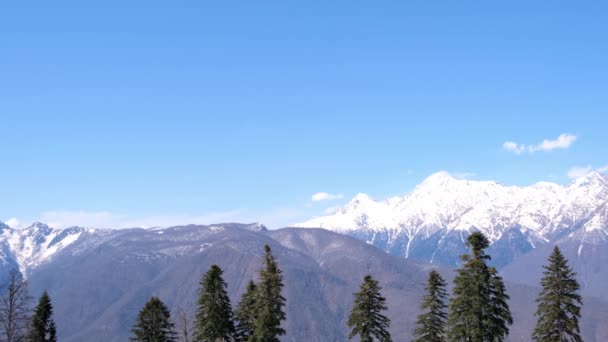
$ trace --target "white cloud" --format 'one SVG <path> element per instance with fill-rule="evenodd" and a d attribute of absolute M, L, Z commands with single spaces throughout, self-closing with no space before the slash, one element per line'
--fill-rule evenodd
<path fill-rule="evenodd" d="M 332 194 L 325 192 L 318 192 L 314 194 L 313 194 L 311 198 L 312 201 L 315 202 L 340 199 L 344 198 L 343 194 Z"/>
<path fill-rule="evenodd" d="M 568 170 L 567 174 L 570 179 L 574 179 L 586 176 L 587 175 L 592 172 L 604 173 L 608 172 L 608 165 L 602 166 L 594 169 L 591 165 L 586 165 L 588 166 L 576 166 L 572 167 Z"/>
<path fill-rule="evenodd" d="M 587 165 L 588 166 L 576 166 L 569 169 L 567 175 L 570 179 L 574 179 L 585 176 L 588 174 L 593 170 L 591 166 Z"/>
<path fill-rule="evenodd" d="M 528 145 L 522 144 L 512 141 L 507 141 L 503 143 L 502 147 L 506 150 L 514 153 L 518 155 L 526 151 L 530 153 L 541 151 L 551 151 L 557 149 L 566 149 L 570 147 L 577 139 L 576 135 L 568 134 L 563 134 L 559 135 L 556 139 L 551 140 L 549 139 L 545 139 L 540 143 L 532 145 Z"/>
<path fill-rule="evenodd" d="M 550 151 L 556 149 L 567 149 L 576 141 L 577 137 L 573 135 L 569 134 L 561 134 L 557 139 L 553 140 L 549 140 L 545 139 L 542 143 L 529 147 L 530 152 L 541 151 Z"/>
<path fill-rule="evenodd" d="M 13 217 L 9 219 L 4 223 L 8 226 L 14 229 L 16 228 L 20 228 L 21 227 L 20 223 L 18 219 L 14 217 Z"/>
<path fill-rule="evenodd" d="M 608 171 L 608 165 L 607 165 L 600 167 L 596 169 L 597 172 L 602 173 L 607 173 Z"/>
<path fill-rule="evenodd" d="M 454 178 L 459 179 L 470 179 L 476 176 L 476 174 L 471 172 L 452 172 L 454 173 L 450 173 Z"/>
<path fill-rule="evenodd" d="M 503 149 L 514 153 L 518 155 L 522 153 L 526 149 L 525 145 L 521 144 L 517 144 L 516 142 L 511 141 L 507 141 L 503 143 Z"/>
<path fill-rule="evenodd" d="M 327 207 L 324 211 L 324 215 L 325 214 L 329 215 L 334 214 L 340 210 L 341 208 L 342 210 L 342 206 L 333 206 L 328 208 Z"/>

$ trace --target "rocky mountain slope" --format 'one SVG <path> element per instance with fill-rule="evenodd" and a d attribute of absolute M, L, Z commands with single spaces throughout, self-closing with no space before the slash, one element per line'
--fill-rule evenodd
<path fill-rule="evenodd" d="M 534 249 L 567 238 L 582 246 L 586 244 L 604 244 L 608 239 L 608 177 L 598 173 L 591 173 L 574 181 L 566 187 L 544 181 L 528 187 L 507 186 L 491 181 L 477 181 L 457 179 L 443 171 L 430 176 L 406 196 L 377 201 L 364 194 L 359 194 L 346 205 L 333 214 L 317 218 L 295 225 L 299 227 L 320 227 L 349 235 L 365 241 L 393 255 L 420 261 L 455 266 L 458 262 L 458 256 L 466 250 L 464 244 L 467 234 L 475 229 L 481 231 L 491 239 L 495 265 L 502 267 Z"/>
<path fill-rule="evenodd" d="M 396 342 L 409 341 L 430 265 L 392 256 L 357 239 L 322 229 L 287 228 L 269 231 L 260 225 L 220 224 L 209 226 L 188 226 L 159 229 L 94 230 L 70 228 L 64 232 L 39 225 L 18 233 L 22 241 L 39 241 L 41 246 L 21 249 L 38 257 L 30 259 L 19 257 L 13 260 L 36 260 L 25 264 L 32 294 L 37 297 L 44 289 L 48 290 L 53 300 L 60 341 L 125 341 L 139 310 L 151 295 L 161 296 L 174 313 L 180 308 L 193 315 L 200 280 L 211 264 L 218 264 L 224 269 L 229 293 L 235 305 L 250 279 L 255 279 L 265 243 L 271 246 L 285 275 L 287 306 L 286 336 L 282 341 L 346 341 L 348 330 L 344 321 L 352 304 L 352 293 L 356 291 L 364 275 L 370 273 L 381 282 L 390 307 L 388 314 L 393 321 L 391 332 Z M 528 286 L 508 283 L 510 302 L 516 322 L 512 329 L 510 341 L 528 340 L 533 326 L 534 299 L 539 290 Z M 582 324 L 585 341 L 608 341 L 608 328 L 601 323 L 608 320 L 608 303 L 600 299 L 585 299 Z M 449 280 L 454 274 L 448 269 L 440 269 Z M 527 272 L 541 272 L 530 267 Z M 30 246 L 25 242 L 14 246 Z"/>

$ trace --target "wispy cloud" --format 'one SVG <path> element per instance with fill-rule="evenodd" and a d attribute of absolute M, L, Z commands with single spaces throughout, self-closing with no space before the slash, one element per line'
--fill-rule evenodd
<path fill-rule="evenodd" d="M 454 178 L 459 179 L 470 179 L 476 176 L 476 174 L 472 172 L 450 172 L 450 173 Z"/>
<path fill-rule="evenodd" d="M 574 179 L 586 176 L 587 175 L 592 172 L 595 172 L 604 173 L 608 172 L 608 165 L 602 166 L 597 168 L 593 168 L 590 164 L 585 166 L 576 166 L 572 167 L 568 170 L 567 175 L 570 179 Z"/>
<path fill-rule="evenodd" d="M 526 151 L 530 153 L 541 151 L 550 151 L 558 149 L 566 149 L 570 147 L 578 138 L 574 135 L 565 133 L 560 135 L 555 139 L 545 139 L 541 142 L 537 144 L 528 145 L 519 143 L 512 141 L 507 141 L 503 143 L 502 148 L 510 152 L 514 153 L 518 155 Z"/>
<path fill-rule="evenodd" d="M 311 196 L 311 200 L 314 202 L 324 201 L 331 200 L 342 199 L 344 198 L 343 194 L 332 194 L 325 192 L 317 192 Z"/>
<path fill-rule="evenodd" d="M 17 218 L 13 217 L 5 221 L 4 223 L 7 225 L 12 228 L 19 228 L 21 227 L 21 223 L 20 222 Z"/>
<path fill-rule="evenodd" d="M 335 213 L 342 209 L 342 206 L 334 206 L 327 208 L 324 210 L 324 214 L 330 215 Z"/>
<path fill-rule="evenodd" d="M 526 150 L 526 146 L 522 144 L 519 144 L 515 142 L 511 141 L 507 141 L 503 143 L 503 149 L 514 153 L 518 155 L 522 153 L 522 152 Z"/>
<path fill-rule="evenodd" d="M 80 226 L 100 228 L 110 228 L 114 229 L 140 227 L 144 228 L 157 227 L 166 227 L 190 224 L 209 224 L 231 222 L 245 223 L 260 222 L 271 228 L 280 228 L 291 224 L 307 217 L 307 212 L 300 208 L 278 208 L 265 211 L 257 211 L 245 209 L 239 209 L 199 214 L 175 213 L 144 215 L 137 216 L 105 211 L 74 211 L 66 210 L 42 212 L 36 220 L 46 223 L 53 227 L 62 228 L 73 226 Z"/>

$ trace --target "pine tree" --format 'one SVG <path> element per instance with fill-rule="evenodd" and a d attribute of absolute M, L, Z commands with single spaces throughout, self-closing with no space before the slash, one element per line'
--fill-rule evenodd
<path fill-rule="evenodd" d="M 487 262 L 491 259 L 489 255 L 485 254 L 485 249 L 490 246 L 487 239 L 482 233 L 476 232 L 468 236 L 467 245 L 472 253 L 461 257 L 464 263 L 454 280 L 455 285 L 450 303 L 450 312 L 448 318 L 448 340 L 455 342 L 465 341 L 470 342 L 503 342 L 509 332 L 509 327 L 512 323 L 512 317 L 507 302 L 509 298 L 504 287 L 504 283 L 495 268 L 488 266 Z"/>
<path fill-rule="evenodd" d="M 445 325 L 447 316 L 445 300 L 447 296 L 446 287 L 447 283 L 445 281 L 437 271 L 433 270 L 429 273 L 428 282 L 426 289 L 427 293 L 423 299 L 420 307 L 423 313 L 418 316 L 417 325 L 414 334 L 415 338 L 414 342 L 446 342 L 445 329 Z"/>
<path fill-rule="evenodd" d="M 579 323 L 581 312 L 582 301 L 580 295 L 577 293 L 580 287 L 576 279 L 576 275 L 568 265 L 567 260 L 556 245 L 548 260 L 549 264 L 543 267 L 545 269 L 544 276 L 541 280 L 542 290 L 537 300 L 538 308 L 535 314 L 538 319 L 537 324 L 532 336 L 533 340 L 540 342 L 581 342 Z"/>
<path fill-rule="evenodd" d="M 256 286 L 254 282 L 250 281 L 247 286 L 246 292 L 242 296 L 241 300 L 235 311 L 235 319 L 237 323 L 235 327 L 236 333 L 236 340 L 240 342 L 245 342 L 253 335 L 256 316 L 256 302 L 255 298 L 256 294 Z"/>
<path fill-rule="evenodd" d="M 29 334 L 26 339 L 30 342 L 57 342 L 56 333 L 56 329 L 54 321 L 52 318 L 53 308 L 48 292 L 44 291 L 35 310 L 31 321 Z"/>
<path fill-rule="evenodd" d="M 380 295 L 381 288 L 378 282 L 371 277 L 371 275 L 366 275 L 358 293 L 354 293 L 354 304 L 349 316 L 347 324 L 351 329 L 349 336 L 349 340 L 358 335 L 361 342 L 373 342 L 375 337 L 376 341 L 384 342 L 392 342 L 391 337 L 388 331 L 390 324 L 390 319 L 383 315 L 382 311 L 388 310 L 385 298 Z"/>
<path fill-rule="evenodd" d="M 229 297 L 226 290 L 226 284 L 222 277 L 223 272 L 220 267 L 213 264 L 200 283 L 201 286 L 199 294 L 198 305 L 194 327 L 194 341 L 199 342 L 219 342 L 230 341 L 235 332 L 233 320 L 233 314 Z"/>
<path fill-rule="evenodd" d="M 279 337 L 285 334 L 285 330 L 281 327 L 281 323 L 286 317 L 283 308 L 287 300 L 282 296 L 283 280 L 282 272 L 279 268 L 275 258 L 272 254 L 270 247 L 265 245 L 264 264 L 259 273 L 259 282 L 257 286 L 255 299 L 256 303 L 256 317 L 253 334 L 249 339 L 250 342 L 280 342 Z"/>
<path fill-rule="evenodd" d="M 137 320 L 132 330 L 134 337 L 130 338 L 130 341 L 137 342 L 173 342 L 177 341 L 176 333 L 174 329 L 174 324 L 171 320 L 170 312 L 163 302 L 157 297 L 152 297 L 144 306 L 139 313 Z"/>

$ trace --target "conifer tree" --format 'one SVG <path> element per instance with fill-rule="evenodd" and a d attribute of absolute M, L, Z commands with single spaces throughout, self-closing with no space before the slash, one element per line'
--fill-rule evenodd
<path fill-rule="evenodd" d="M 349 316 L 347 324 L 351 329 L 349 336 L 349 340 L 358 335 L 361 342 L 373 342 L 374 339 L 380 342 L 392 342 L 391 337 L 388 331 L 390 324 L 390 319 L 384 316 L 382 312 L 388 309 L 385 298 L 381 294 L 381 288 L 378 282 L 371 277 L 371 275 L 365 276 L 358 292 L 354 294 L 354 304 Z"/>
<path fill-rule="evenodd" d="M 286 317 L 283 307 L 285 306 L 286 300 L 282 295 L 283 281 L 283 276 L 273 255 L 269 246 L 265 244 L 265 251 L 263 265 L 259 273 L 259 282 L 257 286 L 255 299 L 256 303 L 256 316 L 253 334 L 249 339 L 250 342 L 280 342 L 279 337 L 285 335 L 285 330 L 281 327 L 281 323 Z"/>
<path fill-rule="evenodd" d="M 426 288 L 427 293 L 424 297 L 420 306 L 423 313 L 418 316 L 417 325 L 414 334 L 415 338 L 414 342 L 446 342 L 445 329 L 445 325 L 447 316 L 445 300 L 447 296 L 446 287 L 447 283 L 445 281 L 437 271 L 433 270 L 429 273 L 428 282 Z"/>
<path fill-rule="evenodd" d="M 26 339 L 30 342 L 57 342 L 56 333 L 56 329 L 54 321 L 52 317 L 53 309 L 51 301 L 48 294 L 45 290 L 39 300 L 39 302 L 34 311 L 34 314 L 31 321 L 29 334 Z"/>
<path fill-rule="evenodd" d="M 242 296 L 241 300 L 235 311 L 235 319 L 237 322 L 235 327 L 236 333 L 235 337 L 236 341 L 243 342 L 248 341 L 249 337 L 253 335 L 256 316 L 256 302 L 255 298 L 256 294 L 256 286 L 254 282 L 250 281 L 247 286 L 246 292 Z"/>
<path fill-rule="evenodd" d="M 576 279 L 576 275 L 568 265 L 567 260 L 556 245 L 548 260 L 549 264 L 543 267 L 545 269 L 544 276 L 541 280 L 542 290 L 537 300 L 538 308 L 535 314 L 538 319 L 537 324 L 532 336 L 534 341 L 543 342 L 581 342 L 579 323 L 581 312 L 582 301 L 578 291 L 580 287 Z"/>
<path fill-rule="evenodd" d="M 132 330 L 134 337 L 130 338 L 130 341 L 137 342 L 173 342 L 177 341 L 177 335 L 174 329 L 174 324 L 171 320 L 170 312 L 163 302 L 157 297 L 151 297 L 138 314 L 137 320 Z"/>
<path fill-rule="evenodd" d="M 464 263 L 454 280 L 455 285 L 450 303 L 450 312 L 448 318 L 448 340 L 455 342 L 465 341 L 470 342 L 503 342 L 509 333 L 509 327 L 512 323 L 512 317 L 507 303 L 508 297 L 502 279 L 498 274 L 495 268 L 488 266 L 487 262 L 492 258 L 484 252 L 490 243 L 482 233 L 476 232 L 469 235 L 467 245 L 471 250 L 471 254 L 460 256 Z"/>
<path fill-rule="evenodd" d="M 226 284 L 222 277 L 223 272 L 220 267 L 216 265 L 212 265 L 201 281 L 201 286 L 199 294 L 198 305 L 194 327 L 194 341 L 199 342 L 219 342 L 230 341 L 235 332 L 233 320 L 233 314 L 229 297 L 226 290 Z"/>

